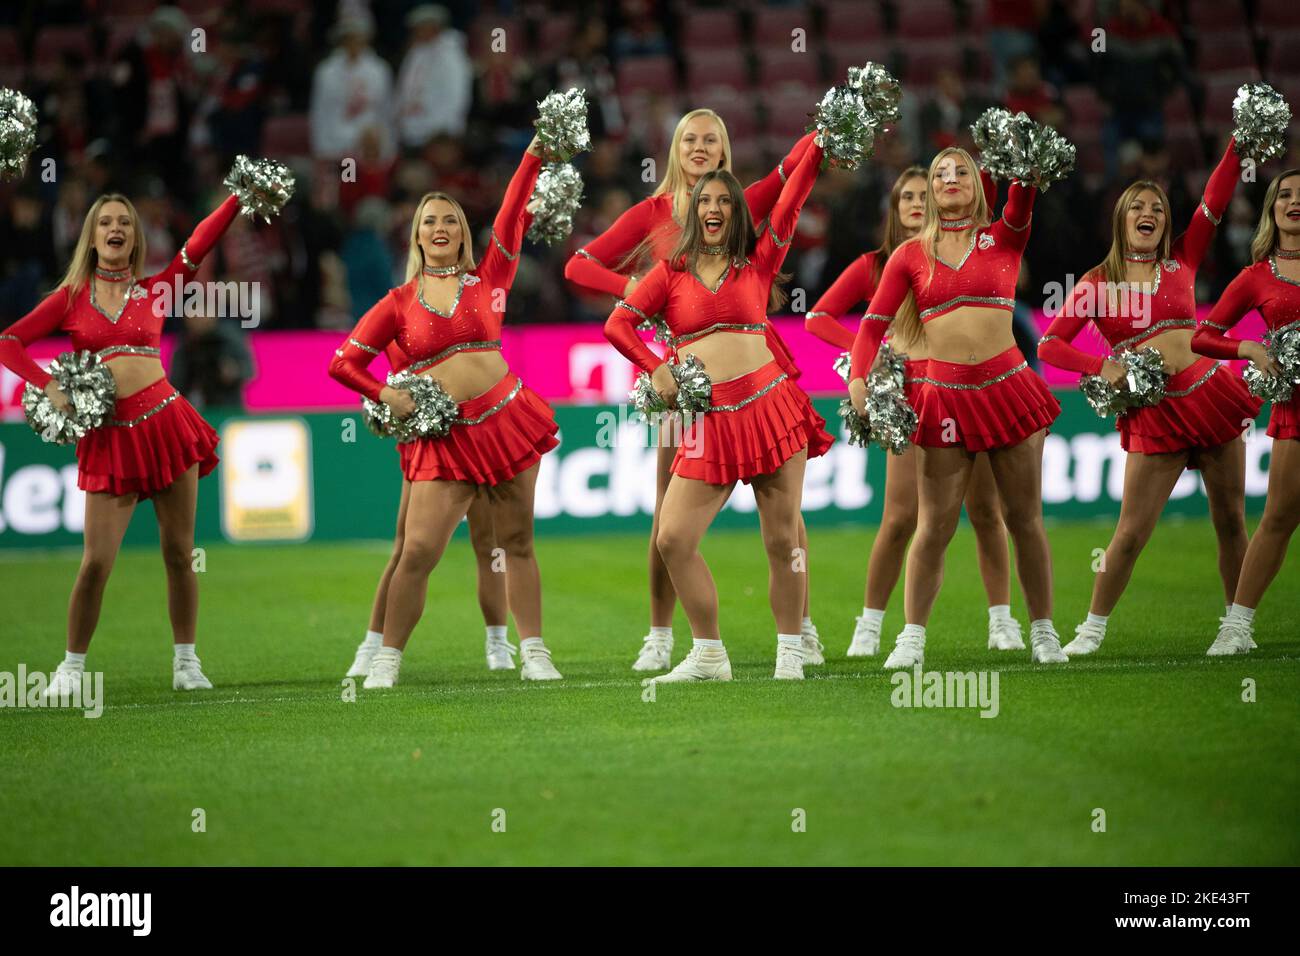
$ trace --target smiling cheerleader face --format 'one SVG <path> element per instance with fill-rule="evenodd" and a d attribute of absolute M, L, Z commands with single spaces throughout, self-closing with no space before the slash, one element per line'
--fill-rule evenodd
<path fill-rule="evenodd" d="M 115 269 L 125 268 L 129 263 L 135 243 L 135 230 L 131 215 L 126 206 L 119 202 L 113 201 L 102 204 L 95 225 L 95 249 L 100 265 L 106 268 Z"/>
<path fill-rule="evenodd" d="M 1280 234 L 1294 238 L 1300 238 L 1300 176 L 1288 176 L 1279 183 L 1278 194 L 1273 206 L 1273 214 Z"/>
<path fill-rule="evenodd" d="M 440 199 L 429 199 L 424 206 L 418 231 L 418 239 L 426 264 L 433 266 L 449 266 L 459 261 L 463 233 L 460 218 L 452 204 Z"/>
<path fill-rule="evenodd" d="M 1150 252 L 1158 248 L 1167 226 L 1167 210 L 1158 194 L 1150 190 L 1143 190 L 1133 197 L 1125 212 L 1125 232 L 1129 252 L 1141 253 Z"/>

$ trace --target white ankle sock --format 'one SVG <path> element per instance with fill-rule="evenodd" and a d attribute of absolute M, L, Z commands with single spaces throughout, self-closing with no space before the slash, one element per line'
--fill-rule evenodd
<path fill-rule="evenodd" d="M 399 661 L 403 658 L 403 650 L 398 648 L 393 647 L 381 646 L 374 657 L 377 659 L 382 656 L 394 657 Z"/>
<path fill-rule="evenodd" d="M 991 605 L 988 609 L 989 618 L 990 622 L 1011 620 L 1010 605 Z"/>
<path fill-rule="evenodd" d="M 673 639 L 673 630 L 671 626 L 663 627 L 655 626 L 651 626 L 649 633 L 649 637 L 657 639 L 663 639 L 671 642 Z"/>
<path fill-rule="evenodd" d="M 923 642 L 926 636 L 926 626 L 914 624 L 906 624 L 899 636 L 900 639 L 904 637 L 919 637 Z"/>
<path fill-rule="evenodd" d="M 188 643 L 186 644 L 174 644 L 174 660 L 196 660 L 195 644 Z"/>
<path fill-rule="evenodd" d="M 803 617 L 801 621 L 801 630 L 811 629 L 812 625 L 812 621 L 811 617 Z"/>
<path fill-rule="evenodd" d="M 1097 615 L 1090 612 L 1087 616 L 1086 623 L 1096 625 L 1100 627 L 1104 630 L 1107 627 L 1108 615 Z"/>
<path fill-rule="evenodd" d="M 1225 616 L 1243 620 L 1248 624 L 1253 622 L 1253 617 L 1255 613 L 1255 609 L 1246 607 L 1235 603 L 1229 607 Z"/>
<path fill-rule="evenodd" d="M 521 651 L 527 648 L 535 646 L 540 647 L 544 647 L 543 639 L 539 636 L 538 636 L 521 639 L 520 644 Z"/>
<path fill-rule="evenodd" d="M 883 621 L 885 615 L 885 611 L 864 607 L 862 613 L 862 617 L 866 620 L 879 626 Z"/>
<path fill-rule="evenodd" d="M 802 639 L 800 634 L 785 634 L 777 633 L 778 645 L 799 646 L 802 644 Z"/>
<path fill-rule="evenodd" d="M 706 650 L 723 650 L 723 644 L 722 639 L 707 639 L 693 638 L 693 645 Z"/>
<path fill-rule="evenodd" d="M 362 646 L 369 648 L 376 648 L 382 645 L 383 635 L 381 631 L 367 630 Z"/>
<path fill-rule="evenodd" d="M 508 635 L 508 625 L 501 626 L 486 626 L 486 635 L 488 639 L 493 639 L 504 640 Z"/>
<path fill-rule="evenodd" d="M 75 668 L 84 669 L 84 665 L 86 653 L 75 653 L 69 651 L 65 653 L 65 658 L 63 663 Z"/>

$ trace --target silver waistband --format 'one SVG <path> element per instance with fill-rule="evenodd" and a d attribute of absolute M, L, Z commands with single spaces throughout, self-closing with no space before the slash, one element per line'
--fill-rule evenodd
<path fill-rule="evenodd" d="M 174 391 L 171 395 L 167 396 L 164 400 L 138 417 L 128 421 L 112 419 L 104 423 L 108 426 L 117 427 L 132 427 L 141 423 L 163 409 L 175 400 L 180 397 L 180 392 Z"/>
<path fill-rule="evenodd" d="M 674 337 L 672 341 L 673 346 L 686 343 L 718 331 L 735 331 L 766 332 L 766 325 L 762 323 L 716 323 L 704 329 Z"/>
<path fill-rule="evenodd" d="M 981 383 L 953 383 L 941 381 L 930 377 L 919 377 L 912 380 L 944 388 L 958 390 L 980 390 L 997 384 L 1029 368 L 1026 360 L 1019 364 Z"/>
<path fill-rule="evenodd" d="M 137 355 L 159 357 L 161 353 L 159 348 L 127 345 L 116 345 L 107 347 L 96 352 L 96 356 L 102 360 L 114 355 Z"/>
<path fill-rule="evenodd" d="M 1219 370 L 1219 366 L 1216 364 L 1204 374 L 1188 388 L 1175 391 L 1166 391 L 1165 398 L 1179 398 L 1189 395 L 1198 389 L 1203 385 Z"/>
<path fill-rule="evenodd" d="M 446 358 L 458 352 L 466 350 L 477 350 L 481 351 L 500 350 L 501 346 L 501 340 L 488 340 L 457 343 L 443 350 L 432 357 L 415 362 L 408 366 L 407 370 L 415 373 L 434 366 Z"/>
<path fill-rule="evenodd" d="M 736 403 L 728 405 L 710 405 L 708 412 L 733 412 L 745 407 L 767 393 L 789 377 L 787 373 L 782 373 L 771 381 L 763 386 L 758 391 Z"/>
<path fill-rule="evenodd" d="M 923 321 L 929 317 L 944 311 L 955 305 L 966 304 L 975 305 L 996 306 L 1014 309 L 1015 300 L 1010 298 L 997 297 L 959 296 L 920 312 L 919 318 Z"/>
<path fill-rule="evenodd" d="M 1116 351 L 1145 340 L 1157 333 L 1172 328 L 1188 328 L 1195 329 L 1195 319 L 1185 318 L 1183 319 L 1167 319 L 1155 323 L 1141 333 L 1117 343 L 1113 344 L 1112 348 Z"/>
<path fill-rule="evenodd" d="M 517 380 L 510 392 L 499 401 L 479 415 L 473 418 L 458 417 L 453 424 L 462 425 L 477 425 L 492 415 L 500 411 L 519 393 L 523 386 L 522 380 Z"/>

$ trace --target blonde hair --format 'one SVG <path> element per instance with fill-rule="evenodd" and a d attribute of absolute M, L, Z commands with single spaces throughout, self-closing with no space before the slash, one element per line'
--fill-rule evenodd
<path fill-rule="evenodd" d="M 931 162 L 927 176 L 927 186 L 923 224 L 918 235 L 901 244 L 918 243 L 923 251 L 928 267 L 927 286 L 933 278 L 936 262 L 935 246 L 941 230 L 941 217 L 935 190 L 931 187 L 942 160 L 951 155 L 966 165 L 975 181 L 975 200 L 969 216 L 973 221 L 973 230 L 987 226 L 990 220 L 990 212 L 987 199 L 979 180 L 978 167 L 965 148 L 949 147 L 940 151 Z M 900 307 L 894 319 L 892 336 L 905 343 L 926 341 L 914 295 L 910 294 Z"/>
<path fill-rule="evenodd" d="M 666 193 L 672 196 L 673 217 L 679 225 L 684 224 L 692 188 L 687 182 L 687 176 L 680 160 L 680 145 L 687 126 L 692 120 L 701 117 L 711 118 L 717 124 L 722 146 L 722 155 L 717 170 L 732 171 L 732 150 L 726 126 L 721 116 L 711 109 L 699 108 L 688 112 L 679 120 L 671 140 L 666 174 L 651 196 L 658 196 Z"/>
<path fill-rule="evenodd" d="M 424 208 L 427 203 L 434 200 L 442 200 L 451 205 L 461 227 L 461 245 L 458 264 L 462 270 L 468 272 L 476 267 L 472 246 L 472 236 L 467 218 L 461 205 L 448 194 L 438 191 L 425 193 L 417 204 L 411 227 L 405 276 L 407 281 L 420 274 L 424 265 L 424 255 L 418 240 L 418 231 Z"/>
<path fill-rule="evenodd" d="M 1251 262 L 1256 264 L 1271 255 L 1277 247 L 1278 233 L 1274 208 L 1283 180 L 1293 176 L 1300 176 L 1300 168 L 1290 168 L 1277 175 L 1269 184 L 1264 199 L 1258 226 L 1250 246 Z"/>
<path fill-rule="evenodd" d="M 905 169 L 897 178 L 890 192 L 889 206 L 882 232 L 883 236 L 880 246 L 875 250 L 874 280 L 878 282 L 883 272 L 884 264 L 896 248 L 909 238 L 898 209 L 903 189 L 907 182 L 913 179 L 920 179 L 925 183 L 927 174 L 925 169 L 918 165 L 912 165 Z M 926 181 L 925 189 L 929 192 L 929 185 Z"/>
<path fill-rule="evenodd" d="M 1148 180 L 1138 180 L 1125 189 L 1118 198 L 1112 213 L 1112 244 L 1104 260 L 1086 273 L 1083 278 L 1102 278 L 1107 284 L 1109 297 L 1113 298 L 1120 288 L 1126 285 L 1127 277 L 1124 255 L 1128 250 L 1126 215 L 1128 207 L 1142 191 L 1153 191 L 1166 212 L 1166 221 L 1157 252 L 1157 269 L 1160 261 L 1170 258 L 1172 244 L 1169 214 L 1170 206 L 1167 194 L 1158 183 Z"/>
<path fill-rule="evenodd" d="M 68 268 L 55 290 L 66 288 L 73 297 L 87 285 L 98 262 L 98 254 L 95 248 L 95 229 L 103 207 L 110 202 L 118 202 L 126 207 L 132 226 L 134 243 L 129 262 L 129 268 L 132 275 L 139 280 L 146 261 L 146 240 L 138 212 L 129 199 L 119 193 L 110 193 L 99 196 L 88 210 Z"/>

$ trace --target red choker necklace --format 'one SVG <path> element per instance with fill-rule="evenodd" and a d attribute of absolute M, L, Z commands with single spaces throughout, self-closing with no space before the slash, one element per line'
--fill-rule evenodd
<path fill-rule="evenodd" d="M 952 220 L 940 218 L 940 229 L 944 231 L 960 231 L 971 228 L 974 224 L 974 220 L 971 216 L 965 218 Z"/>
<path fill-rule="evenodd" d="M 1275 250 L 1274 255 L 1278 258 L 1290 260 L 1296 259 L 1300 259 L 1300 250 L 1284 250 L 1279 248 Z"/>
<path fill-rule="evenodd" d="M 1149 252 L 1128 252 L 1124 254 L 1124 260 L 1130 262 L 1147 263 L 1156 261 L 1157 254 L 1154 250 Z"/>
<path fill-rule="evenodd" d="M 94 274 L 96 278 L 110 282 L 123 282 L 128 281 L 131 277 L 131 271 L 129 267 L 118 270 L 112 270 L 97 266 L 94 269 Z"/>

